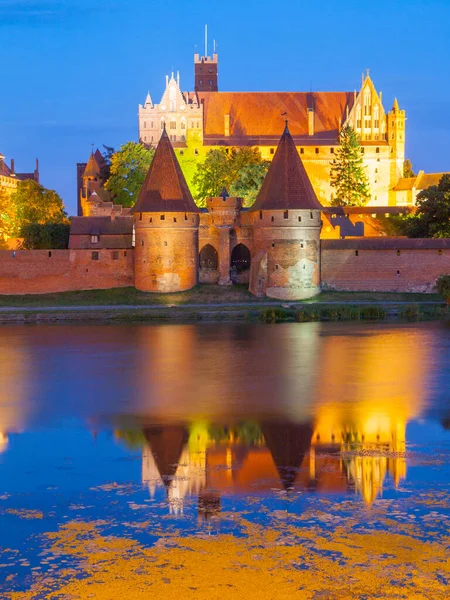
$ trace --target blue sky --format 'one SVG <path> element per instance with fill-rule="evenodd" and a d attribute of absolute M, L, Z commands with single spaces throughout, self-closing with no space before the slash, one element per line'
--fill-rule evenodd
<path fill-rule="evenodd" d="M 416 170 L 450 171 L 450 80 L 448 73 L 450 54 L 450 0 L 418 1 L 381 0 L 377 2 L 324 0 L 316 3 L 299 0 L 279 3 L 262 0 L 195 1 L 165 0 L 62 0 L 58 1 L 0 0 L 0 35 L 2 51 L 2 92 L 0 96 L 0 150 L 10 159 L 15 157 L 17 170 L 31 171 L 36 155 L 40 158 L 42 184 L 58 191 L 63 197 L 70 213 L 74 213 L 76 204 L 76 162 L 88 160 L 91 144 L 117 146 L 131 139 L 137 139 L 137 108 L 150 88 L 154 102 L 160 100 L 166 72 L 180 70 L 182 89 L 193 89 L 193 52 L 203 50 L 203 27 L 208 22 L 211 39 L 217 39 L 219 56 L 219 89 L 259 91 L 282 90 L 359 90 L 362 70 L 369 68 L 377 89 L 382 90 L 385 108 L 390 108 L 395 95 L 407 113 L 407 152 Z"/>

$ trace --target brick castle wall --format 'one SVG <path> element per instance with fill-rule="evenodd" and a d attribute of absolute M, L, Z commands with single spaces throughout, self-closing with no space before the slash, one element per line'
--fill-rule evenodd
<path fill-rule="evenodd" d="M 17 294 L 36 294 L 93 289 L 105 289 L 117 287 L 134 286 L 134 258 L 132 250 L 25 250 L 23 251 L 0 251 L 0 294 L 10 295 Z"/>
<path fill-rule="evenodd" d="M 450 273 L 450 239 L 435 240 L 380 238 L 377 239 L 343 240 L 321 240 L 322 253 L 321 272 L 322 286 L 323 290 L 350 291 L 419 292 L 434 292 L 436 279 L 441 275 Z"/>

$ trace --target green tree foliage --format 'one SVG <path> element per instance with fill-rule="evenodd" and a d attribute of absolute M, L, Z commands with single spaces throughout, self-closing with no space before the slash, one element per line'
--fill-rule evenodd
<path fill-rule="evenodd" d="M 99 179 L 103 186 L 109 178 L 111 174 L 111 161 L 112 157 L 115 153 L 115 149 L 113 147 L 109 147 L 103 144 L 104 151 L 102 154 L 104 161 L 100 168 L 100 172 Z"/>
<path fill-rule="evenodd" d="M 450 175 L 446 174 L 441 179 L 437 186 L 432 186 L 420 192 L 417 197 L 417 210 L 415 214 L 405 219 L 405 232 L 408 237 L 417 238 L 450 238 Z"/>
<path fill-rule="evenodd" d="M 413 178 L 417 176 L 415 172 L 413 171 L 412 162 L 408 159 L 407 158 L 404 162 L 403 167 L 403 176 L 406 178 Z"/>
<path fill-rule="evenodd" d="M 120 150 L 111 156 L 110 176 L 106 182 L 105 188 L 111 192 L 114 203 L 123 205 L 125 207 L 132 207 L 135 203 L 154 155 L 154 148 L 146 148 L 143 144 L 134 142 L 128 142 L 120 148 Z"/>
<path fill-rule="evenodd" d="M 67 223 L 67 214 L 64 209 L 63 201 L 57 192 L 45 188 L 34 180 L 26 180 L 18 182 L 17 191 L 12 195 L 11 200 L 15 203 L 16 211 L 16 224 L 15 233 L 17 234 L 25 227 L 30 224 Z"/>
<path fill-rule="evenodd" d="M 4 188 L 0 187 L 0 243 L 4 247 L 7 239 L 14 236 L 16 229 L 16 205 L 13 198 L 10 195 Z"/>
<path fill-rule="evenodd" d="M 69 243 L 70 223 L 53 223 L 43 224 L 32 223 L 22 227 L 21 235 L 24 239 L 23 244 L 23 248 L 28 249 L 67 249 Z"/>
<path fill-rule="evenodd" d="M 259 149 L 245 147 L 239 149 L 233 148 L 228 150 L 224 149 L 217 149 L 211 150 L 207 153 L 205 161 L 197 166 L 197 170 L 193 179 L 193 183 L 197 190 L 196 198 L 198 206 L 205 206 L 206 198 L 219 196 L 224 186 L 231 195 L 235 195 L 244 198 L 244 206 L 250 206 L 254 201 L 270 164 L 262 159 Z"/>
<path fill-rule="evenodd" d="M 334 198 L 331 204 L 337 206 L 364 206 L 368 201 L 370 197 L 370 193 L 368 181 L 363 160 L 363 156 L 358 135 L 351 126 L 347 126 L 341 130 L 339 137 L 340 146 L 332 163 L 331 172 L 331 185 L 335 190 Z"/>
<path fill-rule="evenodd" d="M 450 306 L 450 275 L 441 275 L 436 282 L 436 288 L 438 292 L 445 300 L 448 306 Z"/>

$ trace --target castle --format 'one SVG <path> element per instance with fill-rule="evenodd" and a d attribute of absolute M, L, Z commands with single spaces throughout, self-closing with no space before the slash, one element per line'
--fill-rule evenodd
<path fill-rule="evenodd" d="M 182 162 L 187 158 L 203 160 L 209 149 L 250 146 L 259 148 L 263 158 L 270 161 L 274 157 L 279 135 L 280 114 L 286 114 L 293 139 L 312 184 L 321 203 L 327 206 L 334 197 L 330 183 L 330 167 L 339 144 L 339 131 L 349 123 L 359 135 L 371 193 L 369 206 L 396 206 L 413 204 L 413 196 L 399 193 L 398 184 L 402 180 L 405 155 L 405 131 L 406 115 L 395 98 L 391 111 L 385 111 L 382 100 L 382 93 L 377 91 L 369 74 L 363 75 L 360 91 L 332 92 L 220 92 L 218 85 L 218 55 L 200 57 L 197 53 L 194 57 L 195 92 L 181 92 L 179 73 L 166 78 L 165 89 L 159 104 L 154 104 L 149 92 L 143 105 L 138 105 L 139 140 L 146 145 L 157 145 L 165 127 L 177 154 Z"/>

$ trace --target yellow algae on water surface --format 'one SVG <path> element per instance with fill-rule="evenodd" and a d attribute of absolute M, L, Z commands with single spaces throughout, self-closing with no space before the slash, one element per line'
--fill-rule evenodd
<path fill-rule="evenodd" d="M 75 522 L 64 526 L 56 533 L 48 534 L 52 552 L 65 557 L 77 571 L 77 578 L 65 579 L 57 572 L 38 576 L 29 591 L 12 593 L 8 597 L 12 600 L 30 600 L 37 597 L 104 600 L 161 598 L 178 600 L 182 597 L 206 599 L 300 599 L 395 598 L 439 599 L 447 597 L 450 568 L 448 557 L 448 538 L 439 542 L 425 542 L 410 536 L 380 532 L 356 534 L 342 527 L 332 533 L 324 533 L 313 527 L 300 530 L 282 523 L 269 529 L 242 520 L 245 536 L 220 535 L 208 537 L 170 538 L 170 544 L 161 543 L 154 547 L 145 547 L 133 539 L 100 535 L 98 524 Z"/>

